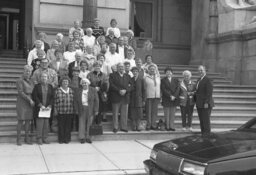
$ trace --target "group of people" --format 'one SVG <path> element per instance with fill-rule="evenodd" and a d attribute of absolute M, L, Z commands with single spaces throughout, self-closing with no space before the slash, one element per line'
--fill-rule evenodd
<path fill-rule="evenodd" d="M 128 117 L 132 122 L 132 131 L 141 131 L 140 123 L 145 109 L 145 117 L 147 121 L 146 130 L 157 130 L 157 122 L 158 106 L 161 101 L 164 108 L 165 122 L 165 129 L 168 131 L 175 131 L 175 127 L 174 122 L 176 107 L 180 105 L 182 117 L 182 126 L 184 130 L 191 129 L 193 110 L 195 103 L 197 107 L 201 126 L 202 133 L 206 134 L 210 133 L 210 117 L 211 109 L 214 105 L 212 97 L 212 83 L 206 75 L 205 67 L 200 65 L 199 69 L 201 78 L 197 83 L 191 81 L 191 72 L 187 70 L 183 72 L 184 79 L 181 82 L 173 76 L 173 71 L 171 67 L 165 68 L 165 77 L 161 79 L 158 67 L 153 61 L 152 55 L 146 55 L 144 65 L 141 58 L 136 58 L 135 52 L 137 47 L 133 32 L 134 31 L 128 30 L 125 36 L 121 36 L 120 31 L 117 27 L 117 21 L 113 18 L 110 23 L 111 25 L 105 33 L 104 28 L 99 26 L 99 20 L 95 18 L 95 25 L 85 31 L 81 28 L 79 20 L 74 22 L 74 27 L 70 28 L 68 37 L 69 41 L 67 45 L 63 40 L 63 34 L 58 33 L 50 48 L 45 40 L 46 36 L 43 32 L 39 34 L 39 40 L 34 41 L 34 47 L 29 53 L 22 77 L 17 82 L 18 95 L 17 100 L 17 115 L 18 119 L 17 130 L 17 145 L 21 145 L 21 131 L 23 123 L 25 122 L 25 143 L 32 144 L 30 134 L 30 124 L 35 123 L 38 144 L 49 144 L 48 135 L 49 130 L 57 125 L 58 135 L 58 142 L 68 144 L 71 140 L 71 130 L 78 130 L 78 138 L 81 143 L 92 143 L 91 137 L 88 130 L 94 121 L 98 124 L 107 120 L 106 112 L 112 109 L 113 121 L 113 132 L 116 133 L 120 131 L 128 132 Z M 119 122 L 119 112 L 120 114 L 120 125 Z"/>

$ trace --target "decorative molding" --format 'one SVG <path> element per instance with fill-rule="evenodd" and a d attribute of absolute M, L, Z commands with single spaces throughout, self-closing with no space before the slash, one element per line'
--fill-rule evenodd
<path fill-rule="evenodd" d="M 68 6 L 79 7 L 83 8 L 83 4 L 67 3 L 59 3 L 47 1 L 41 1 L 40 4 L 50 5 L 63 6 Z M 104 6 L 98 5 L 97 8 L 108 9 L 122 10 L 126 10 L 124 9 L 126 8 L 118 7 Z"/>
<path fill-rule="evenodd" d="M 227 42 L 237 41 L 241 41 L 243 40 L 242 33 L 241 31 L 230 31 L 232 32 L 228 32 L 215 35 L 213 34 L 208 35 L 208 37 L 206 39 L 207 43 L 210 44 L 215 44 Z"/>

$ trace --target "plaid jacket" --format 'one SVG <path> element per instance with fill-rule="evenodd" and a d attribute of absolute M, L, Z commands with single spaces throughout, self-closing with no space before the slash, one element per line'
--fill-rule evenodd
<path fill-rule="evenodd" d="M 59 87 L 56 91 L 55 96 L 55 100 L 54 104 L 55 110 L 56 110 L 58 114 L 74 114 L 74 92 L 70 87 L 69 89 L 69 93 L 64 93 Z"/>

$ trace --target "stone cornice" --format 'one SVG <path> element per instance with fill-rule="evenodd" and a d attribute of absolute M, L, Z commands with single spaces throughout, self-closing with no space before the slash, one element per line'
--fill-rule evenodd
<path fill-rule="evenodd" d="M 227 42 L 238 41 L 245 41 L 249 40 L 256 39 L 256 28 L 251 28 L 253 29 L 236 30 L 229 32 L 227 32 L 215 35 L 210 33 L 206 39 L 206 41 L 210 44 L 214 44 Z"/>

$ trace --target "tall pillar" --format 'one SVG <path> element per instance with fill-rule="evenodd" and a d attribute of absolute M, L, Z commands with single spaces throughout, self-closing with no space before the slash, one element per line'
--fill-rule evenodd
<path fill-rule="evenodd" d="M 93 25 L 93 21 L 96 17 L 97 19 L 97 0 L 84 0 L 83 3 L 84 1 L 83 8 L 83 28 L 85 28 L 89 27 Z"/>
<path fill-rule="evenodd" d="M 208 41 L 207 56 L 206 64 L 209 71 L 216 71 L 217 55 L 217 42 L 213 40 L 217 39 L 216 38 L 218 33 L 218 15 L 217 0 L 210 0 L 209 9 L 209 29 L 208 38 L 207 38 L 209 42 Z M 213 41 L 215 42 L 212 42 Z"/>

